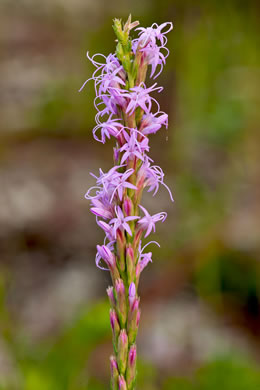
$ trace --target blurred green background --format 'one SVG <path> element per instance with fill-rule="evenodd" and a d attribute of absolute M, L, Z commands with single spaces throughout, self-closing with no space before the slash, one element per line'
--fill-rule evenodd
<path fill-rule="evenodd" d="M 256 0 L 243 1 L 139 0 L 44 0 L 1 0 L 0 7 L 0 298 L 0 390 L 104 390 L 109 388 L 109 356 L 112 350 L 105 289 L 110 283 L 108 275 L 94 267 L 95 245 L 102 241 L 102 235 L 89 211 L 84 195 L 88 187 L 94 183 L 88 173 L 101 167 L 108 170 L 112 163 L 112 141 L 102 146 L 93 140 L 91 131 L 94 125 L 93 86 L 90 82 L 81 93 L 77 91 L 94 70 L 85 57 L 86 50 L 107 54 L 115 49 L 115 38 L 111 27 L 114 16 L 125 20 L 130 12 L 143 26 L 170 21 L 174 21 L 174 29 L 169 35 L 170 56 L 164 71 L 156 81 L 165 88 L 159 99 L 162 110 L 169 113 L 169 128 L 151 137 L 151 157 L 166 171 L 166 181 L 172 189 L 176 201 L 173 205 L 163 187 L 156 197 L 146 196 L 143 202 L 153 212 L 167 210 L 168 218 L 153 237 L 161 243 L 161 248 L 153 247 L 153 260 L 142 276 L 140 291 L 142 299 L 142 318 L 138 342 L 138 390 L 260 390 L 260 142 L 259 124 L 260 120 L 260 3 Z"/>

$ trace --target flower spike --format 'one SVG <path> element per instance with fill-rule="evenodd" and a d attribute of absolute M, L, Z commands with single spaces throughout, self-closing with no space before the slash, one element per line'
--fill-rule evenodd
<path fill-rule="evenodd" d="M 93 130 L 93 138 L 102 144 L 108 141 L 114 140 L 113 155 L 114 166 L 106 172 L 100 169 L 98 174 L 90 174 L 97 183 L 86 192 L 85 197 L 90 203 L 90 212 L 95 215 L 97 225 L 103 230 L 105 238 L 102 245 L 97 245 L 96 263 L 97 267 L 110 272 L 113 285 L 106 290 L 111 307 L 110 314 L 110 321 L 112 332 L 114 355 L 110 357 L 111 390 L 134 390 L 136 381 L 136 364 L 137 358 L 136 339 L 141 315 L 138 288 L 141 273 L 152 260 L 152 252 L 143 252 L 150 243 L 160 246 L 156 241 L 151 241 L 142 247 L 142 240 L 155 231 L 155 224 L 159 221 L 164 222 L 168 214 L 161 212 L 152 215 L 140 204 L 144 188 L 154 195 L 158 192 L 160 183 L 166 188 L 173 202 L 172 193 L 164 181 L 164 174 L 161 168 L 154 164 L 149 154 L 149 136 L 158 132 L 163 126 L 168 129 L 168 115 L 160 109 L 160 105 L 152 94 L 162 92 L 163 88 L 154 83 L 149 87 L 146 83 L 147 72 L 152 80 L 157 78 L 164 68 L 169 53 L 166 36 L 173 27 L 171 21 L 159 25 L 154 23 L 149 28 L 138 27 L 139 21 L 132 22 L 131 14 L 124 25 L 120 19 L 114 19 L 113 27 L 117 40 L 115 52 L 106 56 L 99 53 L 91 55 L 87 51 L 87 57 L 95 68 L 92 77 L 85 81 L 80 89 L 81 92 L 89 81 L 93 79 L 96 96 L 93 103 L 97 111 L 95 118 L 96 124 Z M 137 33 L 137 39 L 132 39 L 130 35 L 134 28 Z"/>

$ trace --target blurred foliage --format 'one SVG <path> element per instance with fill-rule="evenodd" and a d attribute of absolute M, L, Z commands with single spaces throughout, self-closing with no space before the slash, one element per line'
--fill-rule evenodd
<path fill-rule="evenodd" d="M 220 389 L 225 390 L 257 390 L 260 386 L 260 372 L 254 363 L 233 357 L 218 359 L 215 361 L 211 362 L 200 368 L 190 380 L 183 378 L 176 378 L 168 380 L 162 390 L 216 390 Z"/>
<path fill-rule="evenodd" d="M 78 80 L 78 88 L 72 92 L 72 88 L 76 87 L 76 81 L 67 80 L 58 84 L 51 83 L 49 87 L 42 91 L 42 95 L 40 101 L 30 115 L 32 116 L 32 120 L 36 125 L 38 134 L 40 132 L 46 135 L 53 136 L 66 137 L 86 135 L 86 130 L 90 130 L 90 126 L 94 123 L 95 111 L 92 103 L 94 99 L 94 92 L 93 88 L 89 88 L 87 93 L 79 93 L 78 90 L 83 82 Z"/>
<path fill-rule="evenodd" d="M 109 308 L 108 303 L 101 302 L 81 311 L 71 324 L 67 326 L 56 336 L 37 343 L 33 343 L 24 335 L 22 330 L 13 325 L 9 330 L 12 334 L 6 337 L 6 342 L 11 351 L 15 369 L 13 374 L 16 378 L 11 379 L 11 385 L 6 385 L 0 389 L 4 389 L 44 390 L 54 390 L 63 389 L 77 390 L 90 388 L 97 389 L 103 389 L 102 382 L 100 383 L 89 374 L 88 365 L 89 357 L 94 348 L 103 343 L 109 338 L 111 330 L 110 331 L 108 316 Z M 2 324 L 7 323 L 8 314 L 2 304 L 1 319 Z"/>
<path fill-rule="evenodd" d="M 260 271 L 256 261 L 246 254 L 225 248 L 217 248 L 217 251 L 212 251 L 205 256 L 201 261 L 196 276 L 196 284 L 201 294 L 206 297 L 214 297 L 223 295 L 225 299 L 230 299 L 232 303 L 241 305 L 242 307 L 255 301 L 255 311 L 259 305 L 260 289 Z"/>

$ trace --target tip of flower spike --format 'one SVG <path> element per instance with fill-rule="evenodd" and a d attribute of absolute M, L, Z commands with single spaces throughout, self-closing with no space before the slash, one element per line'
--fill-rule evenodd
<path fill-rule="evenodd" d="M 117 37 L 119 41 L 121 41 L 123 36 L 122 22 L 121 19 L 119 19 L 115 18 L 113 21 L 113 26 L 112 26 Z"/>
<path fill-rule="evenodd" d="M 124 26 L 124 32 L 128 32 L 132 29 L 138 26 L 139 25 L 139 21 L 131 22 L 131 15 L 130 13 L 127 21 Z"/>
<path fill-rule="evenodd" d="M 118 40 L 123 46 L 127 45 L 127 44 L 129 40 L 129 33 L 131 30 L 132 29 L 139 25 L 139 21 L 137 21 L 131 22 L 131 14 L 130 14 L 127 21 L 123 26 L 122 24 L 122 20 L 117 18 L 116 17 L 113 21 L 113 28 L 115 33 Z"/>

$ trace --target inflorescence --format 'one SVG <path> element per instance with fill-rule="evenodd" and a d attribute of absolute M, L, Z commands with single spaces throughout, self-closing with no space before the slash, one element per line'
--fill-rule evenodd
<path fill-rule="evenodd" d="M 142 247 L 142 237 L 147 238 L 155 229 L 156 222 L 165 221 L 167 214 L 162 212 L 152 215 L 140 204 L 143 190 L 147 188 L 148 192 L 157 193 L 160 184 L 166 187 L 172 200 L 171 191 L 164 182 L 164 174 L 161 168 L 153 164 L 153 160 L 148 156 L 149 148 L 149 135 L 157 132 L 163 126 L 168 127 L 168 115 L 160 110 L 159 104 L 150 94 L 154 92 L 160 92 L 164 89 L 155 83 L 148 88 L 145 83 L 148 66 L 151 66 L 150 78 L 155 79 L 163 70 L 169 51 L 166 46 L 167 41 L 166 34 L 173 29 L 172 23 L 154 24 L 147 28 L 136 28 L 140 22 L 131 22 L 131 16 L 123 27 L 120 20 L 115 19 L 113 27 L 117 38 L 116 54 L 96 54 L 91 57 L 87 54 L 88 58 L 96 68 L 91 78 L 84 83 L 80 91 L 89 80 L 94 80 L 96 96 L 94 104 L 97 111 L 96 118 L 97 124 L 93 130 L 94 139 L 104 144 L 109 138 L 114 137 L 117 143 L 114 149 L 114 165 L 107 173 L 99 169 L 99 175 L 90 174 L 96 179 L 96 184 L 87 191 L 85 198 L 91 201 L 91 211 L 96 217 L 96 221 L 105 234 L 104 245 L 97 245 L 96 265 L 101 269 L 110 271 L 113 284 L 107 291 L 111 306 L 110 318 L 115 356 L 110 357 L 111 369 L 111 390 L 134 390 L 136 378 L 136 338 L 140 317 L 140 298 L 136 295 L 141 272 L 152 259 L 152 252 L 143 252 L 150 243 L 160 244 L 153 240 Z M 134 27 L 139 36 L 132 40 L 129 34 Z"/>

